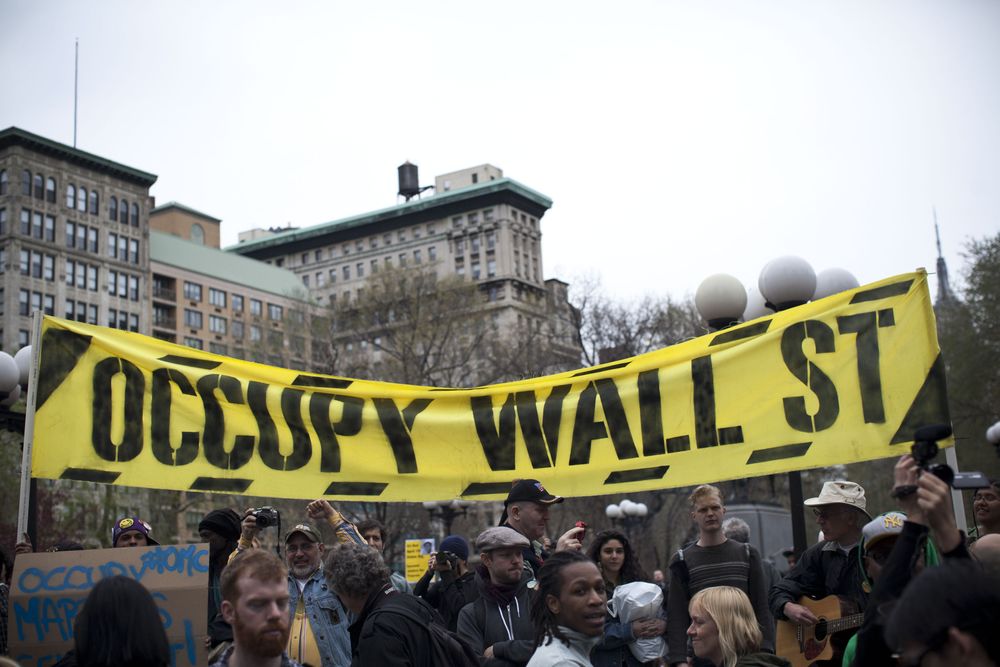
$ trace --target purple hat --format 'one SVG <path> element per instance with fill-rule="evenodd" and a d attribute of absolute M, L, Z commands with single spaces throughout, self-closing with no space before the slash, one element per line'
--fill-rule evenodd
<path fill-rule="evenodd" d="M 115 524 L 112 531 L 112 547 L 116 544 L 119 538 L 122 534 L 135 531 L 144 535 L 149 545 L 160 545 L 151 535 L 152 529 L 150 525 L 136 516 L 129 516 L 119 519 Z"/>

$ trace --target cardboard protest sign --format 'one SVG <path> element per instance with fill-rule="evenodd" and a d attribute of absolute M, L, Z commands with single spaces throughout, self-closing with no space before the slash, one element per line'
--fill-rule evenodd
<path fill-rule="evenodd" d="M 174 665 L 180 667 L 204 665 L 207 657 L 204 642 L 207 632 L 208 547 L 204 544 L 196 544 L 25 554 L 17 556 L 11 583 L 8 617 L 9 655 L 25 667 L 51 665 L 74 646 L 74 621 L 84 604 L 89 591 L 103 578 L 119 575 L 135 579 L 148 589 L 157 605 L 166 631 Z"/>
<path fill-rule="evenodd" d="M 484 500 L 505 498 L 514 479 L 538 478 L 556 495 L 581 496 L 671 488 L 895 456 L 907 450 L 917 426 L 949 421 L 941 356 L 924 271 L 894 277 L 639 356 L 586 369 L 470 389 L 416 387 L 283 369 L 219 356 L 133 333 L 45 317 L 40 338 L 32 475 L 152 488 L 239 493 L 292 498 L 414 502 L 450 498 Z"/>
<path fill-rule="evenodd" d="M 426 571 L 428 567 L 431 553 L 435 551 L 435 540 L 432 538 L 424 538 L 420 539 L 411 539 L 405 540 L 405 578 L 412 583 L 418 581 Z"/>

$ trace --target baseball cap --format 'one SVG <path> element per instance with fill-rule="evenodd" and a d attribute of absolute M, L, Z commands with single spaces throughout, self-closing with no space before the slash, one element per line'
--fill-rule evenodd
<path fill-rule="evenodd" d="M 511 489 L 504 503 L 504 510 L 500 519 L 499 525 L 506 523 L 508 516 L 507 507 L 514 502 L 532 502 L 545 505 L 560 503 L 565 499 L 552 494 L 547 491 L 540 481 L 533 479 L 520 479 L 514 481 Z"/>
<path fill-rule="evenodd" d="M 505 526 L 490 527 L 484 531 L 476 538 L 475 545 L 479 552 L 485 552 L 497 549 L 511 547 L 524 548 L 529 546 L 530 542 L 525 536 L 513 529 Z"/>
<path fill-rule="evenodd" d="M 148 544 L 153 545 L 160 545 L 151 535 L 152 529 L 150 525 L 136 516 L 127 516 L 118 520 L 113 527 L 112 534 L 112 547 L 116 544 L 120 536 L 125 533 L 134 531 L 140 533 L 145 536 Z"/>
<path fill-rule="evenodd" d="M 301 533 L 310 541 L 316 543 L 322 542 L 319 535 L 310 525 L 304 523 L 295 525 L 287 534 L 284 542 L 287 543 L 295 533 Z"/>
<path fill-rule="evenodd" d="M 877 517 L 865 525 L 862 530 L 862 539 L 864 547 L 866 551 L 883 539 L 900 535 L 903 530 L 903 525 L 907 518 L 902 512 L 894 511 L 889 511 Z"/>

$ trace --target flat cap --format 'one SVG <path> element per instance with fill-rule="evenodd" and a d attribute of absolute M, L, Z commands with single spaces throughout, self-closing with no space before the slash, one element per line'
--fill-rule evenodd
<path fill-rule="evenodd" d="M 479 552 L 484 552 L 502 548 L 514 547 L 519 548 L 525 548 L 529 546 L 530 542 L 525 536 L 511 528 L 503 526 L 489 528 L 484 531 L 476 538 L 475 545 Z"/>

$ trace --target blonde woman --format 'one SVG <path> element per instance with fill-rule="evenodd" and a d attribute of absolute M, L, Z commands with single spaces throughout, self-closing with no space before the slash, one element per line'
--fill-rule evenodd
<path fill-rule="evenodd" d="M 740 589 L 728 586 L 720 586 L 701 590 L 693 596 L 689 605 L 690 625 L 686 633 L 691 639 L 696 657 L 711 661 L 715 667 L 790 667 L 790 663 L 784 659 L 760 650 L 762 634 L 748 596 Z"/>

